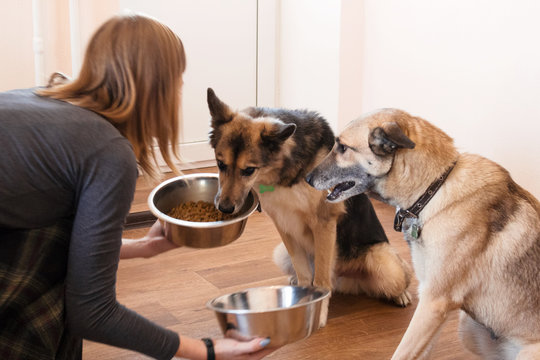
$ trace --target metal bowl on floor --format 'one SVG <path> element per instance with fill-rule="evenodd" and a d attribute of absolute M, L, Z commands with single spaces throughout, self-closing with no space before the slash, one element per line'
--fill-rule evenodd
<path fill-rule="evenodd" d="M 329 297 L 330 292 L 325 289 L 314 287 L 288 286 L 267 286 L 247 289 L 242 291 L 220 296 L 208 302 L 207 307 L 215 312 L 221 329 L 224 334 L 230 331 L 234 331 L 237 338 L 250 339 L 256 337 L 270 338 L 269 347 L 277 347 L 307 338 L 319 327 L 319 318 L 323 301 Z"/>
<path fill-rule="evenodd" d="M 259 202 L 256 192 L 251 189 L 243 206 L 232 219 L 217 221 L 201 222 L 181 220 L 167 215 L 172 209 L 183 203 L 190 201 L 205 201 L 213 204 L 215 196 L 218 190 L 218 174 L 210 173 L 196 173 L 172 178 L 158 185 L 149 195 L 148 204 L 151 212 L 164 223 L 165 236 L 179 246 L 186 246 L 196 248 L 209 248 L 227 245 L 240 237 L 247 223 L 247 219 L 257 207 Z"/>

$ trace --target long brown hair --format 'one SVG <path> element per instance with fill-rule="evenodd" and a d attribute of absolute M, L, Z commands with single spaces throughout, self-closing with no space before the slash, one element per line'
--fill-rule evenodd
<path fill-rule="evenodd" d="M 147 175 L 154 179 L 159 179 L 159 173 L 153 143 L 155 138 L 161 154 L 167 165 L 175 172 L 178 172 L 171 158 L 169 146 L 175 158 L 180 157 L 177 147 L 181 117 L 179 109 L 181 100 L 182 76 L 186 66 L 186 61 L 183 45 L 179 37 L 169 28 L 158 21 L 148 17 L 139 15 L 124 15 L 114 17 L 103 24 L 95 33 L 89 42 L 79 76 L 72 81 L 62 82 L 53 82 L 51 87 L 40 89 L 36 93 L 40 95 L 62 100 L 93 111 L 108 119 L 132 144 L 139 165 Z"/>

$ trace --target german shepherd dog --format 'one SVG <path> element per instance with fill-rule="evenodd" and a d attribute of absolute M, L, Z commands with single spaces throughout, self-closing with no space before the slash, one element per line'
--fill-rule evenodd
<path fill-rule="evenodd" d="M 307 177 L 307 181 L 317 189 L 334 189 L 328 198 L 329 202 L 335 203 L 366 192 L 398 208 L 395 221 L 396 231 L 401 228 L 410 247 L 415 272 L 419 282 L 419 302 L 412 319 L 392 359 L 415 359 L 427 357 L 438 332 L 450 311 L 460 309 L 460 332 L 462 342 L 470 351 L 489 359 L 540 359 L 540 203 L 535 197 L 515 183 L 505 169 L 493 162 L 477 155 L 458 153 L 450 137 L 427 121 L 396 109 L 383 109 L 351 122 L 338 137 L 332 151 Z M 421 212 L 411 208 L 413 204 L 420 204 Z"/>
<path fill-rule="evenodd" d="M 259 190 L 260 203 L 263 211 L 269 215 L 278 230 L 286 249 L 278 245 L 274 253 L 274 259 L 284 272 L 295 277 L 292 281 L 302 286 L 313 285 L 345 293 L 365 293 L 372 296 L 388 299 L 403 307 L 410 303 L 408 288 L 412 271 L 391 247 L 369 199 L 363 194 L 351 198 L 345 203 L 333 204 L 326 201 L 325 193 L 314 189 L 304 181 L 305 176 L 332 148 L 334 140 L 333 132 L 324 119 L 315 112 L 251 107 L 241 111 L 234 111 L 217 97 L 212 89 L 208 89 L 208 104 L 211 116 L 210 144 L 214 149 L 219 172 L 219 188 L 215 200 L 216 208 L 225 213 L 233 213 L 241 208 L 251 188 Z M 328 301 L 321 312 L 320 327 L 326 324 Z"/>

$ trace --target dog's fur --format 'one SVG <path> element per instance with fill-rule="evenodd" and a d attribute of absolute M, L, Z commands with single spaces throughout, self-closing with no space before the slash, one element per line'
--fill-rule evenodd
<path fill-rule="evenodd" d="M 325 193 L 314 189 L 304 181 L 306 174 L 331 150 L 334 140 L 333 132 L 323 118 L 314 112 L 263 108 L 249 108 L 242 111 L 235 111 L 218 99 L 212 89 L 208 89 L 208 104 L 212 118 L 211 125 L 210 144 L 214 149 L 219 171 L 219 189 L 214 201 L 216 206 L 221 212 L 231 213 L 239 210 L 251 188 L 259 189 L 260 185 L 273 187 L 272 191 L 263 191 L 259 196 L 262 209 L 273 220 L 286 248 L 278 246 L 274 252 L 274 260 L 286 273 L 296 277 L 295 281 L 300 285 L 314 285 L 345 293 L 366 293 L 372 296 L 390 299 L 402 307 L 411 302 L 407 290 L 412 272 L 392 248 L 368 198 L 363 194 L 350 198 L 346 203 L 332 204 L 325 201 Z M 325 326 L 328 302 L 322 310 L 320 325 Z"/>
<path fill-rule="evenodd" d="M 519 359 L 540 359 L 540 205 L 537 199 L 514 182 L 507 171 L 495 163 L 477 155 L 458 153 L 451 138 L 427 121 L 396 109 L 383 109 L 351 122 L 339 136 L 332 151 L 306 179 L 317 189 L 335 188 L 340 190 L 333 201 L 340 201 L 356 194 L 366 192 L 401 209 L 407 209 L 425 192 L 429 185 L 455 163 L 455 166 L 442 186 L 420 213 L 417 223 L 421 228 L 420 238 L 414 239 L 406 229 L 404 235 L 410 246 L 415 272 L 419 282 L 419 303 L 409 326 L 392 359 L 414 359 L 427 357 L 432 343 L 450 311 L 461 308 L 460 334 L 464 345 L 471 351 L 488 359 L 515 358 L 517 353 Z"/>

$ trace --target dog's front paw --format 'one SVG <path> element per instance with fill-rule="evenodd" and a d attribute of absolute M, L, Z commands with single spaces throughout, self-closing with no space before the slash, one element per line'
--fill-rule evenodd
<path fill-rule="evenodd" d="M 410 294 L 406 289 L 403 293 L 397 296 L 392 298 L 392 301 L 397 305 L 403 307 L 405 307 L 411 303 L 411 296 Z"/>

